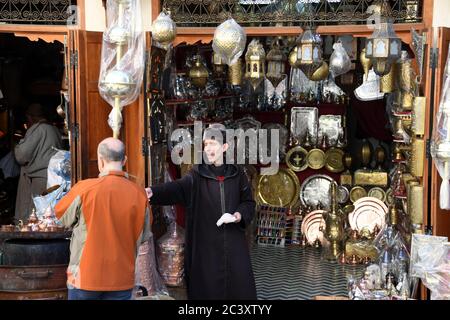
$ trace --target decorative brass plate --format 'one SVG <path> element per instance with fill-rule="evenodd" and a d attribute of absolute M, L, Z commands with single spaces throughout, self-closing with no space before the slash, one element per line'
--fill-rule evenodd
<path fill-rule="evenodd" d="M 304 171 L 304 170 L 308 168 L 307 158 L 308 156 L 308 152 L 302 147 L 300 145 L 289 150 L 286 156 L 286 163 L 289 168 L 296 172 Z"/>
<path fill-rule="evenodd" d="M 257 198 L 259 203 L 277 207 L 286 207 L 293 206 L 297 201 L 300 188 L 300 183 L 296 174 L 290 169 L 281 168 L 276 175 L 262 175 L 259 177 L 257 189 Z"/>
<path fill-rule="evenodd" d="M 333 147 L 328 150 L 325 155 L 326 169 L 331 172 L 336 173 L 338 173 L 344 171 L 344 166 L 343 161 L 344 151 L 338 148 Z"/>
<path fill-rule="evenodd" d="M 359 186 L 355 186 L 357 187 L 352 188 L 350 192 L 350 199 L 353 203 L 362 198 L 367 196 L 367 192 L 366 191 L 363 187 Z"/>
<path fill-rule="evenodd" d="M 385 191 L 381 188 L 377 187 L 373 187 L 375 188 L 370 189 L 368 193 L 369 198 L 370 197 L 373 197 L 378 199 L 383 202 L 387 201 L 386 200 L 386 195 Z"/>
<path fill-rule="evenodd" d="M 323 168 L 325 165 L 325 154 L 322 150 L 318 149 L 313 149 L 309 151 L 307 158 L 307 163 L 310 168 L 316 170 Z"/>

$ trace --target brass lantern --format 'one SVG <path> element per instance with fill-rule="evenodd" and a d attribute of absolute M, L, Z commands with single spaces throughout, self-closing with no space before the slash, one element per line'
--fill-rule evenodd
<path fill-rule="evenodd" d="M 397 36 L 394 30 L 392 22 L 381 22 L 379 27 L 374 32 L 367 40 L 366 45 L 366 57 L 371 59 L 375 73 L 380 76 L 386 75 L 390 72 L 392 64 L 396 62 L 400 57 L 401 53 L 401 41 Z"/>
<path fill-rule="evenodd" d="M 204 65 L 201 60 L 201 56 L 200 55 L 196 55 L 193 59 L 194 60 L 194 64 L 189 71 L 189 76 L 191 80 L 194 85 L 195 86 L 200 89 L 205 87 L 209 76 L 208 70 L 207 69 Z"/>
<path fill-rule="evenodd" d="M 322 54 L 322 40 L 320 36 L 316 32 L 314 28 L 307 28 L 301 37 L 300 44 L 297 50 L 297 56 L 299 61 L 300 68 L 307 77 L 310 78 L 318 68 L 322 66 L 323 59 Z"/>
<path fill-rule="evenodd" d="M 248 79 L 254 89 L 255 90 L 264 79 L 265 75 L 265 60 L 266 58 L 265 51 L 261 43 L 254 38 L 248 46 L 247 52 L 245 58 L 246 63 L 245 74 L 245 78 Z"/>
<path fill-rule="evenodd" d="M 215 52 L 213 52 L 212 59 L 212 64 L 214 72 L 217 75 L 223 75 L 225 72 L 225 67 L 226 65 L 223 59 L 220 55 Z"/>
<path fill-rule="evenodd" d="M 283 52 L 280 47 L 279 40 L 275 40 L 272 45 L 272 49 L 268 52 L 266 60 L 267 60 L 267 70 L 266 77 L 272 84 L 276 88 L 282 80 L 284 80 L 286 76 L 285 71 L 285 63 L 287 59 L 285 54 Z"/>

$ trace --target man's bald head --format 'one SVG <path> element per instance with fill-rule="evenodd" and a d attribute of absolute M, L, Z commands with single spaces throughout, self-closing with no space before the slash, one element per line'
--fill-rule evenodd
<path fill-rule="evenodd" d="M 98 153 L 100 157 L 102 157 L 105 162 L 123 162 L 125 159 L 125 147 L 122 141 L 118 139 L 114 138 L 105 138 L 98 146 Z"/>

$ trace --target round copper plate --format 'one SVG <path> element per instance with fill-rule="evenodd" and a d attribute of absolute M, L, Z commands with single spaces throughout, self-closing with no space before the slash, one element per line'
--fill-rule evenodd
<path fill-rule="evenodd" d="M 379 228 L 383 227 L 385 223 L 385 219 L 388 209 L 384 203 L 378 199 L 371 197 L 365 197 L 355 202 L 355 209 L 349 216 L 349 223 L 352 229 L 360 231 L 365 228 L 369 229 L 372 232 L 377 224 Z"/>
<path fill-rule="evenodd" d="M 306 215 L 302 222 L 301 229 L 301 231 L 304 235 L 305 231 L 305 228 L 307 224 L 310 221 L 319 218 L 323 218 L 323 215 L 327 212 L 323 210 L 316 210 Z"/>
<path fill-rule="evenodd" d="M 315 218 L 317 219 L 310 220 L 306 226 L 305 227 L 305 235 L 308 243 L 312 245 L 316 239 L 320 240 L 323 245 L 324 241 L 324 237 L 322 229 L 323 230 L 324 230 L 326 226 L 325 221 L 323 218 Z"/>

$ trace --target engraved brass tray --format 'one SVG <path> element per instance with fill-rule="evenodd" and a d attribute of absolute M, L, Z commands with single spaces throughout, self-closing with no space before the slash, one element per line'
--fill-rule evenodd
<path fill-rule="evenodd" d="M 293 206 L 297 201 L 300 188 L 300 183 L 296 174 L 290 169 L 280 168 L 277 174 L 273 175 L 261 175 L 259 178 L 257 188 L 257 198 L 259 203 L 276 207 L 286 207 Z"/>
<path fill-rule="evenodd" d="M 309 151 L 307 158 L 307 163 L 310 168 L 315 170 L 319 170 L 325 166 L 325 153 L 320 149 L 313 149 Z"/>
<path fill-rule="evenodd" d="M 339 173 L 345 170 L 344 166 L 343 159 L 345 152 L 341 149 L 332 147 L 325 154 L 325 165 L 327 170 L 334 173 Z"/>
<path fill-rule="evenodd" d="M 302 147 L 300 145 L 289 150 L 287 154 L 286 155 L 286 163 L 289 168 L 296 172 L 300 172 L 303 171 L 308 168 L 308 161 L 307 163 L 308 152 Z"/>

